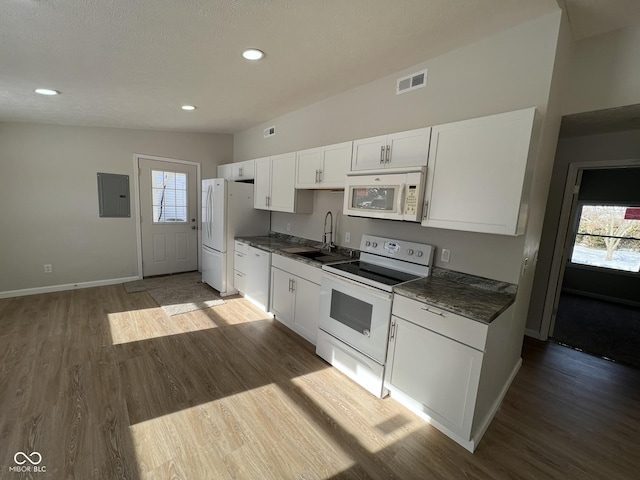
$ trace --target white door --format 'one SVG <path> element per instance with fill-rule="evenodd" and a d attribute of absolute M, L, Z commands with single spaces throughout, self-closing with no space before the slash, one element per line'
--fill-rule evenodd
<path fill-rule="evenodd" d="M 197 165 L 139 158 L 139 175 L 143 276 L 149 276 L 167 274 L 197 270 L 198 250 L 197 219 Z"/>

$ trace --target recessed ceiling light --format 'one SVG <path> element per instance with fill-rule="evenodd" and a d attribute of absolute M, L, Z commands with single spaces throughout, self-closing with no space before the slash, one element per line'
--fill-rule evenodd
<path fill-rule="evenodd" d="M 180 108 L 183 110 L 188 111 L 192 111 L 196 109 L 196 107 L 192 105 L 184 105 Z"/>
<path fill-rule="evenodd" d="M 255 49 L 247 49 L 243 51 L 242 55 L 245 59 L 250 60 L 258 60 L 263 58 L 265 54 L 261 50 Z"/>
<path fill-rule="evenodd" d="M 43 95 L 50 95 L 48 96 L 58 95 L 61 93 L 60 92 L 55 90 L 43 88 L 37 88 L 34 92 Z"/>

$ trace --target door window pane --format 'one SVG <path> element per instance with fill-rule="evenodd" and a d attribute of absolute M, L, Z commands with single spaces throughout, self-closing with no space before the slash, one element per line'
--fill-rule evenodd
<path fill-rule="evenodd" d="M 178 172 L 152 170 L 151 174 L 152 180 L 152 191 L 153 223 L 187 223 L 187 174 Z"/>
<path fill-rule="evenodd" d="M 570 263 L 594 266 L 632 272 L 640 272 L 640 219 L 638 207 L 603 205 L 582 205 L 579 212 L 580 216 Z"/>

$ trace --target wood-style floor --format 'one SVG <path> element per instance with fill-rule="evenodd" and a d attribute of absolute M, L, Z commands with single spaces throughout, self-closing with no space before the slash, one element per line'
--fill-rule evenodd
<path fill-rule="evenodd" d="M 473 455 L 390 399 L 377 400 L 318 358 L 306 342 L 240 298 L 228 298 L 225 305 L 168 318 L 146 293 L 127 294 L 120 285 L 0 300 L 0 478 L 69 479 L 370 479 L 426 479 L 435 478 L 498 479 L 609 479 L 638 478 L 640 470 L 640 372 L 548 343 L 525 340 L 524 363 L 498 414 Z M 45 473 L 18 473 L 10 470 L 16 453 L 40 452 Z"/>

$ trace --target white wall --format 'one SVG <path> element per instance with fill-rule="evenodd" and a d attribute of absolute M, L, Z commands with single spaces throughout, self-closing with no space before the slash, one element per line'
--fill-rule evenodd
<path fill-rule="evenodd" d="M 202 178 L 215 177 L 217 164 L 231 161 L 233 142 L 231 135 L 197 134 L 105 128 L 75 127 L 20 123 L 0 123 L 0 223 L 2 230 L 0 256 L 0 294 L 10 291 L 122 278 L 138 275 L 137 266 L 136 233 L 134 218 L 98 218 L 97 172 L 127 174 L 133 181 L 133 153 L 139 153 L 202 163 Z M 43 273 L 43 264 L 53 264 L 53 274 Z"/>
<path fill-rule="evenodd" d="M 563 101 L 563 115 L 623 106 L 640 103 L 640 33 L 640 24 L 632 27 L 585 39 L 576 43 L 570 78 Z"/>
<path fill-rule="evenodd" d="M 404 70 L 236 134 L 234 138 L 234 160 L 237 161 L 343 141 L 535 106 L 539 112 L 537 130 L 541 131 L 545 123 L 561 15 L 558 11 Z M 340 232 L 352 231 L 351 246 L 358 247 L 361 233 L 372 233 L 428 243 L 451 250 L 451 262 L 442 266 L 464 272 L 511 282 L 518 283 L 525 238 L 468 233 L 421 227 L 413 224 L 342 217 L 339 223 Z M 341 211 L 341 202 L 336 194 L 322 193 L 316 195 L 315 213 L 310 216 L 272 213 L 272 230 L 318 240 L 326 210 Z M 395 96 L 396 78 L 428 67 L 428 82 L 426 88 Z M 543 176 L 536 194 L 545 196 L 533 202 L 532 216 L 543 207 L 546 193 Z M 546 172 L 553 160 L 548 138 L 543 158 L 538 158 L 538 165 Z M 276 124 L 276 136 L 263 139 L 263 128 Z M 345 245 L 342 234 L 337 243 Z M 291 225 L 291 232 L 286 231 L 287 222 Z"/>

